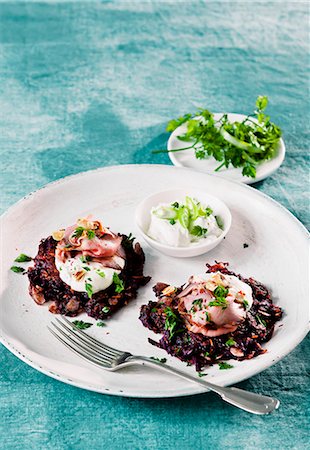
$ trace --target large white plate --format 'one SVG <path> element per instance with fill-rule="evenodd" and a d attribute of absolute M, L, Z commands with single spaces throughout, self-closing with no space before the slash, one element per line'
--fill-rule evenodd
<path fill-rule="evenodd" d="M 181 284 L 193 273 L 202 273 L 206 262 L 229 261 L 232 269 L 247 276 L 253 276 L 271 288 L 275 302 L 284 308 L 285 314 L 272 339 L 266 346 L 268 352 L 252 360 L 233 363 L 234 369 L 220 371 L 216 365 L 208 370 L 206 379 L 222 385 L 233 384 L 249 377 L 269 367 L 291 351 L 304 337 L 308 328 L 307 261 L 307 233 L 303 226 L 286 210 L 269 198 L 254 189 L 221 178 L 171 166 L 153 165 L 130 165 L 105 168 L 72 176 L 51 184 L 24 199 L 12 207 L 2 218 L 2 273 L 0 315 L 1 340 L 10 351 L 31 366 L 50 376 L 70 384 L 91 390 L 118 395 L 144 397 L 158 397 L 179 396 L 204 392 L 203 388 L 161 372 L 136 366 L 112 374 L 87 363 L 61 345 L 47 330 L 47 325 L 56 317 L 48 312 L 48 306 L 37 306 L 27 293 L 28 282 L 27 277 L 9 271 L 15 257 L 21 252 L 35 256 L 39 240 L 48 235 L 54 230 L 72 223 L 79 217 L 92 213 L 115 231 L 127 233 L 132 232 L 143 245 L 146 255 L 145 273 L 153 276 L 152 281 L 139 292 L 139 297 L 112 317 L 105 328 L 91 327 L 89 332 L 109 345 L 138 354 L 161 357 L 167 357 L 165 352 L 150 345 L 147 337 L 159 338 L 141 325 L 138 319 L 140 305 L 154 298 L 151 286 L 158 281 Z M 189 259 L 176 259 L 162 255 L 144 243 L 134 223 L 134 209 L 143 197 L 161 189 L 173 187 L 204 189 L 225 201 L 232 213 L 232 227 L 225 240 L 216 248 L 206 255 Z M 172 357 L 168 357 L 168 363 L 194 374 L 194 369 Z M 82 314 L 81 319 L 96 322 Z M 243 243 L 247 243 L 249 247 L 243 249 Z"/>
<path fill-rule="evenodd" d="M 228 168 L 223 167 L 216 173 L 220 176 L 228 179 L 234 181 L 242 182 L 247 184 L 251 184 L 262 180 L 269 176 L 277 170 L 283 162 L 285 155 L 285 146 L 284 141 L 280 138 L 278 149 L 274 157 L 270 160 L 262 163 L 258 165 L 255 179 L 244 176 L 243 177 L 241 168 L 235 168 L 231 166 Z M 171 152 L 169 154 L 170 159 L 175 166 L 181 167 L 185 167 L 211 174 L 214 174 L 215 169 L 221 164 L 213 158 L 211 158 L 200 160 L 195 157 L 195 153 L 193 149 L 183 151 Z M 170 136 L 168 141 L 167 148 L 170 151 L 186 147 L 191 144 L 178 139 L 179 136 L 185 133 L 187 129 L 187 125 L 183 124 L 175 130 Z M 229 113 L 228 118 L 231 122 L 244 120 L 247 116 L 233 113 Z M 224 113 L 215 113 L 214 117 L 217 121 Z"/>

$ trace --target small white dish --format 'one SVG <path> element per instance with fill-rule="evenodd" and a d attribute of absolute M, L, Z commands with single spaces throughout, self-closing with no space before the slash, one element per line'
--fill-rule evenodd
<path fill-rule="evenodd" d="M 203 160 L 196 159 L 194 150 L 192 149 L 174 152 L 169 152 L 169 156 L 172 163 L 176 166 L 194 169 L 204 173 L 215 174 L 230 180 L 250 184 L 255 183 L 264 179 L 269 176 L 277 170 L 283 162 L 285 155 L 285 145 L 283 139 L 280 139 L 278 150 L 275 156 L 270 160 L 257 165 L 256 178 L 243 177 L 241 168 L 235 168 L 231 166 L 228 168 L 223 167 L 217 172 L 214 171 L 220 164 L 220 162 L 211 157 Z M 186 123 L 176 129 L 170 136 L 167 144 L 167 148 L 169 151 L 179 149 L 191 145 L 191 143 L 179 140 L 178 136 L 186 133 L 187 127 Z M 231 122 L 244 120 L 247 116 L 241 114 L 229 113 L 228 118 Z M 217 121 L 224 113 L 215 113 L 214 117 Z"/>
<path fill-rule="evenodd" d="M 191 189 L 172 189 L 154 193 L 143 200 L 137 207 L 135 215 L 136 223 L 143 237 L 148 244 L 155 249 L 169 256 L 176 257 L 192 257 L 204 254 L 216 247 L 223 239 L 229 231 L 231 224 L 231 214 L 224 202 L 203 190 Z M 221 235 L 213 240 L 203 239 L 186 247 L 177 247 L 164 244 L 150 237 L 147 233 L 150 225 L 151 215 L 151 209 L 157 206 L 161 203 L 184 202 L 186 195 L 196 199 L 203 204 L 208 206 L 212 209 L 215 216 L 220 216 L 223 221 L 224 226 Z"/>

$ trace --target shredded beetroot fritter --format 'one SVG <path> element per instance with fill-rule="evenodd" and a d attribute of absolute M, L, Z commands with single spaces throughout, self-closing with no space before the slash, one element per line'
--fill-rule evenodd
<path fill-rule="evenodd" d="M 41 304 L 51 301 L 49 309 L 52 313 L 67 315 L 73 317 L 84 311 L 90 316 L 96 319 L 105 319 L 137 296 L 138 288 L 147 284 L 150 278 L 143 275 L 143 270 L 145 259 L 144 253 L 139 243 L 133 244 L 133 239 L 121 234 L 122 246 L 125 252 L 126 258 L 125 266 L 119 275 L 120 279 L 124 282 L 125 289 L 120 293 L 116 293 L 114 283 L 106 290 L 93 294 L 92 299 L 88 297 L 87 293 L 74 291 L 60 279 L 58 270 L 55 265 L 55 252 L 57 241 L 51 236 L 41 241 L 37 255 L 34 259 L 34 267 L 28 268 L 28 277 L 30 282 L 29 291 L 36 303 Z"/>
<path fill-rule="evenodd" d="M 238 360 L 250 359 L 267 351 L 260 346 L 272 337 L 275 323 L 281 319 L 282 315 L 281 308 L 273 304 L 267 288 L 252 278 L 246 279 L 228 269 L 228 263 L 217 263 L 213 265 L 207 264 L 207 272 L 220 272 L 224 274 L 236 276 L 251 287 L 253 292 L 253 304 L 247 312 L 245 321 L 240 323 L 237 329 L 231 333 L 211 338 L 198 333 L 193 333 L 187 330 L 185 323 L 177 308 L 178 301 L 177 296 L 181 291 L 182 287 L 178 288 L 169 298 L 169 303 L 163 303 L 163 297 L 162 292 L 168 285 L 164 283 L 157 283 L 153 288 L 158 301 L 152 301 L 141 307 L 140 319 L 144 326 L 155 332 L 163 335 L 159 342 L 149 339 L 150 343 L 165 350 L 170 354 L 191 365 L 195 365 L 197 371 L 201 371 L 204 367 L 212 365 L 221 361 L 233 359 Z M 170 332 L 165 327 L 167 305 L 171 308 L 177 317 L 179 330 L 174 336 L 170 337 Z M 232 346 L 225 344 L 230 338 L 234 340 L 236 344 Z"/>

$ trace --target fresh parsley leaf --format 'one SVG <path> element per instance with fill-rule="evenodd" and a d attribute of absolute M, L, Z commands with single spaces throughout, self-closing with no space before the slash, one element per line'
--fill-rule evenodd
<path fill-rule="evenodd" d="M 234 366 L 231 365 L 225 362 L 220 362 L 219 364 L 218 362 L 219 368 L 220 370 L 224 370 L 233 368 Z"/>
<path fill-rule="evenodd" d="M 116 272 L 114 272 L 113 277 L 113 282 L 115 285 L 115 291 L 116 293 L 120 293 L 125 289 L 124 284 L 125 283 L 121 280 Z"/>
<path fill-rule="evenodd" d="M 207 374 L 207 373 L 198 372 L 198 377 L 200 378 L 208 375 Z"/>
<path fill-rule="evenodd" d="M 24 262 L 28 262 L 32 260 L 33 259 L 25 254 L 22 253 L 13 261 L 22 263 Z"/>
<path fill-rule="evenodd" d="M 228 294 L 229 290 L 223 286 L 220 286 L 220 285 L 214 290 L 214 294 L 216 298 L 222 297 L 226 298 L 226 297 Z"/>
<path fill-rule="evenodd" d="M 91 284 L 87 282 L 85 282 L 85 287 L 87 294 L 89 298 L 92 298 L 93 293 L 93 289 L 92 284 Z"/>
<path fill-rule="evenodd" d="M 166 358 L 162 358 L 152 357 L 150 358 L 161 363 L 166 363 L 167 361 L 167 359 Z"/>
<path fill-rule="evenodd" d="M 76 228 L 73 233 L 72 236 L 73 237 L 79 238 L 83 233 L 85 229 L 85 228 L 80 226 Z"/>
<path fill-rule="evenodd" d="M 210 313 L 206 312 L 205 313 L 206 317 L 206 321 L 209 322 L 211 321 L 211 317 Z"/>
<path fill-rule="evenodd" d="M 165 308 L 164 312 L 166 316 L 165 321 L 165 329 L 169 331 L 170 340 L 171 339 L 177 334 L 184 329 L 182 325 L 182 321 L 181 319 L 171 307 L 166 307 L 168 308 Z"/>
<path fill-rule="evenodd" d="M 248 301 L 245 299 L 243 299 L 243 304 L 245 309 L 247 309 L 247 308 L 249 305 Z"/>
<path fill-rule="evenodd" d="M 94 238 L 95 236 L 95 231 L 93 230 L 87 230 L 87 236 L 89 240 L 90 238 L 90 240 Z"/>
<path fill-rule="evenodd" d="M 202 309 L 202 305 L 203 299 L 201 298 L 198 299 L 195 299 L 192 303 L 193 306 L 191 307 L 191 311 L 195 311 L 195 306 L 197 306 L 200 311 Z"/>
<path fill-rule="evenodd" d="M 177 222 L 173 219 L 170 219 L 169 221 L 171 225 L 173 225 Z"/>
<path fill-rule="evenodd" d="M 81 320 L 76 320 L 72 322 L 76 328 L 83 330 L 89 328 L 94 324 L 86 322 L 85 322 Z"/>
<path fill-rule="evenodd" d="M 266 321 L 259 316 L 260 315 L 257 315 L 255 316 L 257 320 L 261 325 L 265 327 L 267 326 Z"/>
<path fill-rule="evenodd" d="M 204 354 L 204 357 L 208 357 L 209 356 L 209 352 L 207 350 Z"/>
<path fill-rule="evenodd" d="M 233 346 L 237 344 L 236 343 L 233 338 L 229 338 L 226 342 L 225 345 L 229 346 Z"/>
<path fill-rule="evenodd" d="M 104 306 L 101 311 L 105 314 L 109 313 L 110 312 L 110 308 L 108 306 Z"/>
<path fill-rule="evenodd" d="M 17 266 L 13 266 L 9 269 L 12 269 L 10 270 L 16 273 L 22 273 L 26 272 L 24 268 Z"/>
<path fill-rule="evenodd" d="M 106 325 L 106 323 L 101 321 L 100 321 L 95 324 L 99 327 L 105 327 Z"/>
<path fill-rule="evenodd" d="M 208 306 L 222 307 L 220 308 L 225 309 L 226 309 L 228 305 L 228 303 L 225 298 L 217 298 L 216 300 L 209 302 Z"/>
<path fill-rule="evenodd" d="M 207 217 L 211 215 L 212 213 L 213 215 L 213 210 L 209 207 L 207 207 L 205 211 L 205 216 Z"/>
<path fill-rule="evenodd" d="M 96 272 L 100 277 L 105 278 L 105 273 L 99 269 L 97 269 Z"/>
<path fill-rule="evenodd" d="M 91 267 L 85 266 L 81 267 L 84 269 L 82 270 L 88 271 L 92 270 L 89 268 Z"/>
<path fill-rule="evenodd" d="M 207 228 L 204 228 L 198 225 L 195 225 L 190 232 L 193 235 L 199 237 L 205 236 L 208 230 Z"/>
<path fill-rule="evenodd" d="M 92 258 L 90 256 L 86 255 L 87 256 L 82 255 L 80 258 L 80 259 L 83 263 L 87 263 L 87 262 L 91 261 Z"/>

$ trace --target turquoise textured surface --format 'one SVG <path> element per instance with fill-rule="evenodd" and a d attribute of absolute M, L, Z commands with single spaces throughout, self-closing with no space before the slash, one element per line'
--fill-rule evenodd
<path fill-rule="evenodd" d="M 269 115 L 282 127 L 288 153 L 283 166 L 271 177 L 254 186 L 286 206 L 304 225 L 309 226 L 309 87 L 308 82 L 309 8 L 306 2 L 263 2 L 107 2 L 98 3 L 14 3 L 0 3 L 0 95 L 1 211 L 29 192 L 66 175 L 107 165 L 131 163 L 170 163 L 166 155 L 151 155 L 151 149 L 165 146 L 168 136 L 164 129 L 168 119 L 203 106 L 215 111 L 251 113 L 257 94 L 267 94 L 270 99 Z M 69 386 L 51 379 L 22 363 L 4 348 L 0 348 L 0 449 L 157 449 L 305 449 L 309 443 L 307 433 L 309 411 L 309 337 L 283 361 L 240 385 L 246 389 L 273 395 L 281 400 L 281 409 L 269 417 L 253 416 L 229 406 L 211 394 L 176 399 L 144 400 L 104 396 Z"/>

